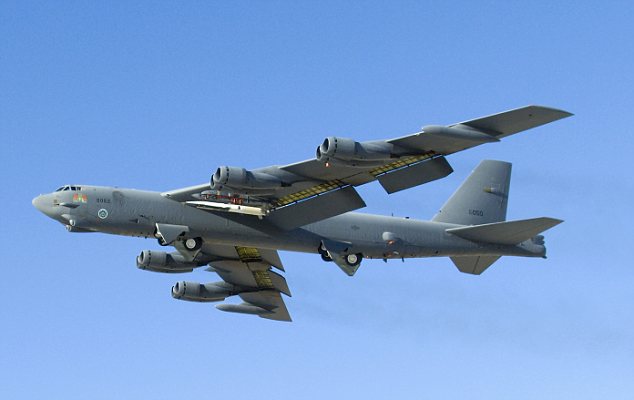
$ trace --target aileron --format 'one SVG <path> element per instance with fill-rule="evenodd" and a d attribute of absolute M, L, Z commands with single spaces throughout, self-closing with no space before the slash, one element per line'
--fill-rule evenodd
<path fill-rule="evenodd" d="M 561 110 L 543 106 L 531 105 L 487 116 L 462 122 L 453 126 L 463 125 L 487 132 L 494 132 L 496 137 L 501 138 L 526 130 L 533 128 L 571 116 L 574 114 Z"/>

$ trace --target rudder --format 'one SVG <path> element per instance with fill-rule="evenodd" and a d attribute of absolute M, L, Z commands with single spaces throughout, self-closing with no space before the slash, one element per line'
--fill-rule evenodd
<path fill-rule="evenodd" d="M 484 160 L 475 168 L 469 176 L 447 201 L 431 221 L 465 225 L 476 225 L 504 221 L 506 216 L 512 164 L 504 161 Z"/>

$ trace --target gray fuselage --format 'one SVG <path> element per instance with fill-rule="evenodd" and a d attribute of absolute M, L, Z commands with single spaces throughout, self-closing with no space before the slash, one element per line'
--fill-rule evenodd
<path fill-rule="evenodd" d="M 534 257 L 544 257 L 545 247 L 528 240 L 517 245 L 499 245 L 479 243 L 464 239 L 446 232 L 447 228 L 454 228 L 460 225 L 350 212 L 289 231 L 282 230 L 256 216 L 204 211 L 170 199 L 157 192 L 96 186 L 76 185 L 67 189 L 36 197 L 32 204 L 45 214 L 63 224 L 72 232 L 96 232 L 139 237 L 155 237 L 157 224 L 183 225 L 189 227 L 188 237 L 200 237 L 207 243 L 223 245 L 253 247 L 311 253 L 316 253 L 323 240 L 348 244 L 346 253 L 360 253 L 367 258 L 405 258 L 447 256 L 488 255 L 508 255 Z"/>

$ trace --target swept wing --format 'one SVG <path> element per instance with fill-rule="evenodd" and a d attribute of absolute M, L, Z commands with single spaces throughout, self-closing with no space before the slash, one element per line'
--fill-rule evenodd
<path fill-rule="evenodd" d="M 209 263 L 208 271 L 217 273 L 223 281 L 206 284 L 202 284 L 195 282 L 179 282 L 173 289 L 173 297 L 184 300 L 210 302 L 222 301 L 229 297 L 237 295 L 244 301 L 240 304 L 222 303 L 215 307 L 223 311 L 257 315 L 262 318 L 283 321 L 292 321 L 281 294 L 291 297 L 291 292 L 283 276 L 271 269 L 274 267 L 283 271 L 283 267 L 276 250 L 261 249 L 248 247 L 206 244 L 203 250 L 195 258 Z"/>
<path fill-rule="evenodd" d="M 357 142 L 350 139 L 330 137 L 319 147 L 315 158 L 283 166 L 272 166 L 249 171 L 243 168 L 220 167 L 208 183 L 162 193 L 167 197 L 210 212 L 247 214 L 263 219 L 283 229 L 291 229 L 364 207 L 365 203 L 353 187 L 377 180 L 389 194 L 445 177 L 453 171 L 444 156 L 486 143 L 496 142 L 513 134 L 570 116 L 568 112 L 547 107 L 533 105 L 446 126 L 433 125 L 424 127 L 420 132 L 397 138 L 377 141 Z"/>

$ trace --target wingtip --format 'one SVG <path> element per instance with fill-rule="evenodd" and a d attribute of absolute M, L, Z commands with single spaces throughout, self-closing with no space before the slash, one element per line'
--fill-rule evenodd
<path fill-rule="evenodd" d="M 558 218 L 546 217 L 540 217 L 544 220 L 549 221 L 552 225 L 552 227 L 556 226 L 564 222 L 564 220 Z"/>
<path fill-rule="evenodd" d="M 568 111 L 557 108 L 546 106 L 534 104 L 526 107 L 532 107 L 550 111 L 555 113 L 560 114 L 560 118 L 565 118 L 573 116 L 575 114 Z"/>

